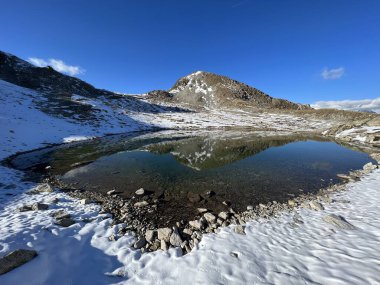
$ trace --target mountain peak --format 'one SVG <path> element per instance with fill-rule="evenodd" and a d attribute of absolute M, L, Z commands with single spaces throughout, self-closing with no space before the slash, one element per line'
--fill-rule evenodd
<path fill-rule="evenodd" d="M 294 103 L 281 99 L 273 98 L 262 91 L 243 83 L 225 76 L 203 71 L 196 71 L 179 79 L 168 92 L 173 95 L 173 99 L 179 102 L 196 107 L 214 108 L 223 107 L 243 107 L 243 106 L 267 109 L 275 108 L 280 109 L 310 109 L 310 106 Z"/>

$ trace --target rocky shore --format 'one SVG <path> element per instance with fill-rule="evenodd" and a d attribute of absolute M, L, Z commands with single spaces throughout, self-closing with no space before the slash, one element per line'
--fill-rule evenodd
<path fill-rule="evenodd" d="M 245 236 L 245 224 L 251 220 L 267 219 L 285 212 L 290 212 L 300 207 L 320 211 L 324 211 L 324 204 L 335 202 L 329 195 L 335 192 L 345 190 L 346 183 L 360 180 L 362 176 L 379 167 L 369 162 L 360 170 L 351 171 L 347 174 L 337 174 L 342 179 L 342 183 L 333 185 L 323 189 L 314 194 L 302 194 L 284 203 L 273 201 L 266 204 L 252 205 L 247 205 L 247 210 L 243 212 L 236 212 L 231 206 L 228 210 L 215 213 L 206 208 L 197 208 L 198 213 L 192 221 L 177 221 L 173 227 L 158 227 L 156 223 L 157 211 L 160 200 L 143 189 L 138 189 L 133 197 L 129 199 L 120 197 L 116 191 L 112 190 L 105 194 L 96 192 L 65 189 L 58 181 L 51 179 L 47 182 L 40 185 L 29 194 L 54 191 L 52 184 L 61 189 L 71 196 L 80 199 L 81 204 L 97 203 L 101 206 L 101 213 L 110 213 L 113 218 L 113 225 L 119 225 L 119 231 L 107 237 L 111 241 L 116 241 L 128 232 L 132 232 L 135 236 L 135 242 L 130 246 L 144 253 L 159 250 L 167 250 L 174 247 L 182 249 L 183 254 L 189 253 L 201 240 L 203 235 L 209 233 L 218 233 L 221 227 L 233 226 L 235 232 Z M 65 227 L 72 225 L 76 222 L 63 210 L 52 213 L 57 225 Z M 353 226 L 341 216 L 333 215 L 326 215 L 323 220 L 343 229 L 348 229 Z M 48 205 L 38 203 L 33 205 L 26 205 L 18 211 L 47 210 Z M 294 223 L 303 224 L 302 219 L 294 214 Z M 379 162 L 380 158 L 378 153 L 370 155 Z M 225 200 L 225 206 L 230 206 Z M 53 203 L 58 201 L 50 201 Z"/>

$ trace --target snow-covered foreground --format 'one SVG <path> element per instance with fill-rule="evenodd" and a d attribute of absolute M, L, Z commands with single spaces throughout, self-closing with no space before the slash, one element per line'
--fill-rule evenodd
<path fill-rule="evenodd" d="M 112 220 L 106 215 L 98 215 L 99 207 L 93 204 L 83 205 L 64 194 L 59 192 L 30 195 L 21 193 L 33 186 L 33 184 L 19 182 L 20 174 L 12 170 L 1 168 L 2 187 L 0 201 L 2 208 L 0 214 L 0 255 L 18 248 L 33 248 L 38 252 L 39 256 L 26 264 L 4 275 L 0 275 L 0 284 L 24 284 L 27 279 L 27 284 L 139 284 L 380 284 L 380 278 L 378 271 L 380 264 L 380 216 L 378 215 L 380 175 L 380 169 L 364 177 L 362 181 L 347 185 L 347 191 L 339 192 L 333 195 L 334 203 L 325 206 L 325 211 L 316 211 L 305 209 L 296 210 L 303 223 L 294 222 L 295 213 L 286 213 L 269 220 L 251 221 L 246 228 L 246 235 L 239 235 L 233 231 L 233 226 L 222 229 L 220 233 L 205 235 L 198 247 L 189 254 L 182 257 L 178 250 L 172 249 L 167 252 L 160 251 L 141 255 L 140 251 L 129 248 L 134 239 L 131 235 L 124 236 L 115 241 L 111 241 L 107 238 L 117 232 L 119 226 L 110 227 Z M 53 219 L 48 214 L 64 208 L 73 216 L 77 223 L 67 228 L 63 228 L 53 224 Z M 323 221 L 323 217 L 328 213 L 340 214 L 357 228 L 353 230 L 341 230 Z M 51 203 L 48 211 L 17 212 L 17 208 L 24 204 L 30 204 L 34 202 L 49 202 L 54 198 L 60 198 L 57 204 Z"/>
<path fill-rule="evenodd" d="M 324 212 L 301 209 L 296 210 L 304 223 L 294 223 L 294 213 L 286 213 L 270 220 L 253 221 L 246 226 L 246 235 L 237 235 L 231 227 L 223 228 L 219 234 L 205 234 L 200 244 L 189 254 L 181 257 L 178 250 L 172 249 L 167 252 L 159 251 L 142 255 L 140 251 L 129 248 L 135 239 L 129 234 L 111 242 L 108 237 L 118 232 L 118 227 L 110 227 L 112 219 L 104 214 L 99 214 L 99 206 L 93 204 L 85 205 L 61 192 L 43 193 L 31 195 L 25 194 L 35 184 L 22 181 L 22 173 L 0 166 L 0 257 L 17 248 L 34 248 L 38 253 L 38 257 L 6 274 L 0 276 L 0 284 L 125 284 L 342 284 L 380 284 L 379 270 L 380 266 L 380 217 L 378 213 L 380 198 L 378 187 L 380 183 L 380 170 L 371 173 L 358 182 L 347 185 L 347 191 L 334 194 L 334 203 L 325 206 Z M 48 116 L 35 107 L 33 101 L 39 93 L 0 80 L 1 102 L 0 158 L 22 151 L 40 147 L 47 143 L 67 142 L 101 135 L 108 132 L 128 131 L 141 129 L 148 122 L 162 127 L 187 128 L 231 126 L 252 126 L 253 122 L 258 126 L 274 129 L 293 130 L 309 123 L 301 119 L 289 116 L 275 118 L 264 115 L 250 116 L 246 113 L 214 111 L 210 113 L 161 113 L 157 114 L 124 112 L 108 109 L 104 120 L 98 128 L 62 118 Z M 357 228 L 353 230 L 340 230 L 322 220 L 327 213 L 340 214 Z M 67 228 L 56 226 L 50 214 L 61 209 L 67 210 L 77 223 Z M 49 204 L 49 209 L 44 211 L 17 212 L 19 206 L 40 202 Z M 119 123 L 125 115 L 142 124 L 125 127 Z M 329 126 L 317 121 L 310 127 L 317 129 Z M 102 112 L 102 102 L 90 101 Z M 90 103 L 83 97 L 74 96 L 73 100 Z M 53 198 L 59 198 L 58 202 L 52 202 Z"/>

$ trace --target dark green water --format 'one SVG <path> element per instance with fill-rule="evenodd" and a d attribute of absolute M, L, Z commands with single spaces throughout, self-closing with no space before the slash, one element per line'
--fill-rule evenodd
<path fill-rule="evenodd" d="M 202 201 L 212 207 L 227 199 L 237 210 L 244 210 L 246 206 L 273 201 L 284 201 L 301 193 L 313 192 L 338 181 L 336 174 L 360 168 L 372 159 L 365 153 L 350 149 L 322 138 L 302 136 L 264 136 L 256 134 L 232 133 L 205 133 L 201 135 L 169 133 L 165 132 L 132 137 L 123 135 L 104 138 L 89 142 L 50 148 L 22 155 L 14 159 L 13 163 L 20 168 L 39 171 L 49 164 L 50 174 L 58 177 L 68 185 L 87 190 L 105 192 L 114 189 L 121 192 L 123 196 L 129 197 L 141 187 L 169 201 L 186 201 L 186 193 L 191 192 L 202 194 L 208 191 L 216 192 L 214 201 Z"/>

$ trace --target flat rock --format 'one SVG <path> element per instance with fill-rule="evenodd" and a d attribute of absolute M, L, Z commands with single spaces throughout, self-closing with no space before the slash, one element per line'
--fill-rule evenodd
<path fill-rule="evenodd" d="M 114 189 L 109 191 L 108 190 L 107 195 L 112 195 L 116 193 L 116 190 Z"/>
<path fill-rule="evenodd" d="M 0 258 L 0 275 L 8 272 L 22 265 L 31 260 L 35 257 L 37 256 L 37 252 L 33 250 L 19 249 L 10 253 L 2 258 Z"/>
<path fill-rule="evenodd" d="M 316 201 L 311 201 L 309 204 L 310 208 L 314 210 L 324 210 L 324 208 L 322 204 Z"/>
<path fill-rule="evenodd" d="M 144 207 L 150 204 L 146 201 L 142 201 L 140 202 L 136 202 L 134 205 L 134 207 Z"/>
<path fill-rule="evenodd" d="M 136 196 L 137 195 L 141 196 L 145 194 L 145 190 L 142 188 L 141 188 L 135 191 Z"/>
<path fill-rule="evenodd" d="M 63 227 L 68 227 L 76 223 L 75 222 L 73 219 L 69 218 L 63 218 L 61 219 L 57 219 L 55 222 L 55 224 Z"/>
<path fill-rule="evenodd" d="M 248 211 L 250 211 L 254 209 L 255 208 L 251 205 L 248 205 L 247 208 Z"/>
<path fill-rule="evenodd" d="M 32 209 L 36 211 L 39 210 L 47 210 L 49 207 L 49 205 L 41 203 L 35 203 L 32 205 Z"/>
<path fill-rule="evenodd" d="M 324 221 L 333 225 L 341 229 L 351 230 L 355 229 L 355 226 L 354 226 L 343 218 L 343 217 L 333 214 L 327 214 L 323 219 Z"/>
<path fill-rule="evenodd" d="M 162 241 L 163 239 L 165 242 L 169 242 L 170 241 L 170 237 L 172 232 L 172 229 L 168 228 L 161 228 L 157 229 L 157 231 L 158 239 Z"/>
<path fill-rule="evenodd" d="M 180 247 L 183 241 L 182 240 L 180 235 L 179 234 L 177 229 L 175 228 L 172 233 L 170 237 L 170 244 L 174 246 Z"/>

